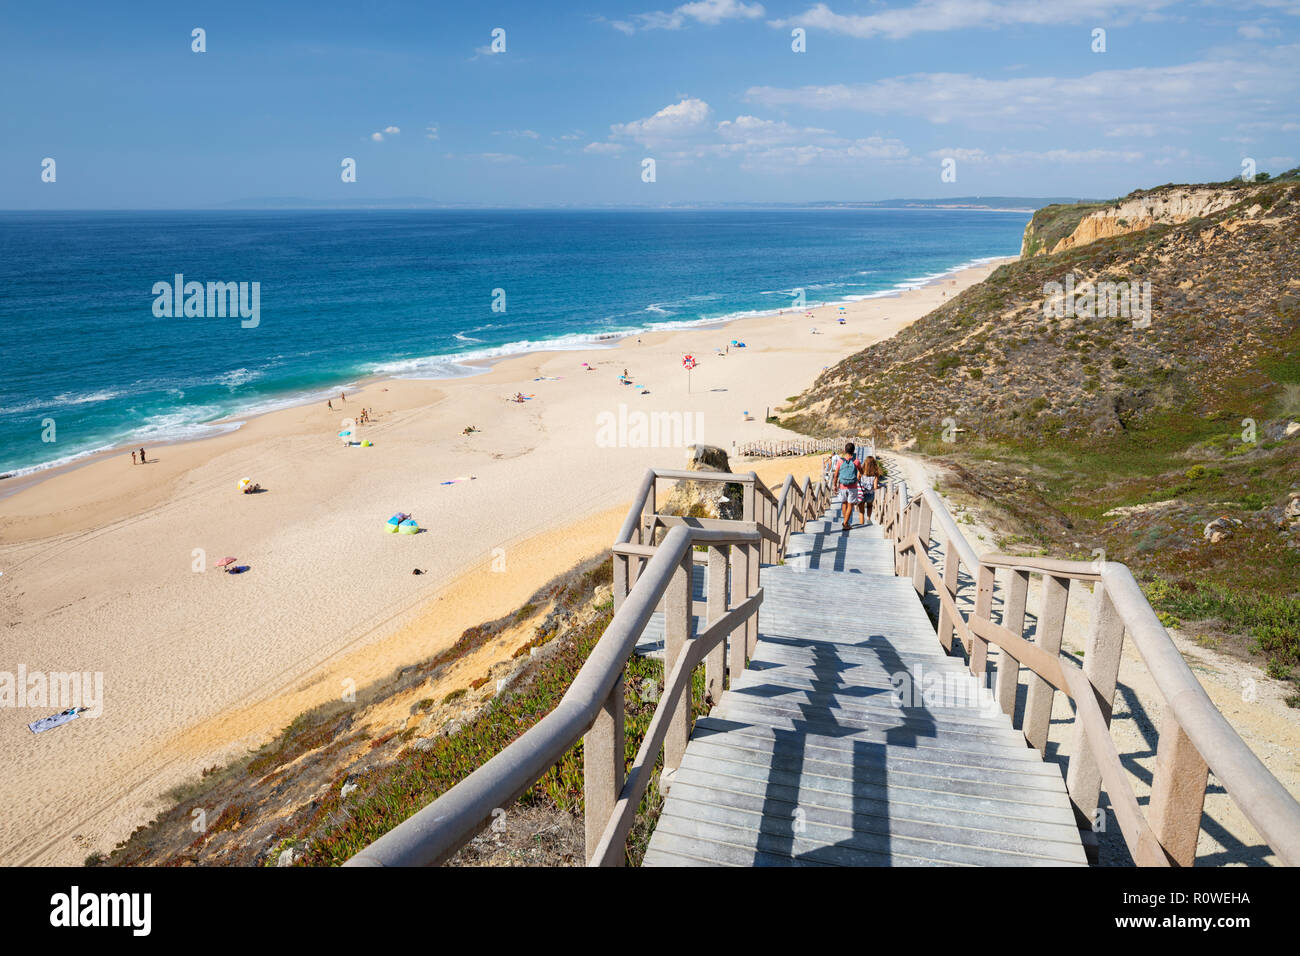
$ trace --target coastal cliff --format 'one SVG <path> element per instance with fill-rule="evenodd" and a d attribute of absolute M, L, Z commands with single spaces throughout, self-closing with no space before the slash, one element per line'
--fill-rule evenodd
<path fill-rule="evenodd" d="M 1201 186 L 1169 186 L 1137 191 L 1111 204 L 1090 204 L 1054 205 L 1038 210 L 1026 229 L 1020 257 L 1057 253 L 1102 239 L 1144 230 L 1158 224 L 1177 225 L 1199 217 L 1207 217 L 1256 195 L 1267 194 L 1270 186 L 1263 184 L 1230 183 Z"/>
<path fill-rule="evenodd" d="M 1133 194 L 1112 205 L 1085 204 L 1042 209 L 1026 229 L 1026 254 L 899 333 L 823 371 L 810 388 L 780 411 L 783 425 L 815 435 L 839 434 L 871 422 L 895 444 L 940 434 L 948 419 L 968 434 L 1022 441 L 1086 441 L 1151 425 L 1174 409 L 1203 418 L 1273 418 L 1269 403 L 1287 383 L 1266 371 L 1295 355 L 1300 309 L 1300 182 L 1294 173 L 1265 184 L 1209 187 L 1162 187 Z M 1234 384 L 1254 377 L 1256 386 Z"/>

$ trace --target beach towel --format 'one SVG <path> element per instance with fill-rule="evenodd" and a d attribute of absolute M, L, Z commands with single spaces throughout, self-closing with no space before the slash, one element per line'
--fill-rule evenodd
<path fill-rule="evenodd" d="M 451 485 L 457 483 L 471 480 L 475 480 L 476 476 L 461 476 L 453 479 L 440 482 L 441 485 Z"/>
<path fill-rule="evenodd" d="M 79 708 L 71 708 L 57 714 L 45 717 L 28 724 L 29 728 L 35 735 L 60 726 L 78 718 L 80 712 Z"/>

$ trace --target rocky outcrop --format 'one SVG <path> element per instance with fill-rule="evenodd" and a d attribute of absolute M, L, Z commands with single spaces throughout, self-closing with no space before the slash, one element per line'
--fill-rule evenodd
<path fill-rule="evenodd" d="M 1099 210 L 1084 216 L 1072 233 L 1059 241 L 1048 251 L 1053 254 L 1106 238 L 1143 230 L 1157 224 L 1182 224 L 1194 218 L 1210 216 L 1247 198 L 1250 191 L 1218 188 L 1186 188 L 1128 198 L 1107 209 Z"/>
<path fill-rule="evenodd" d="M 676 484 L 659 510 L 665 514 L 702 518 L 740 518 L 743 510 L 743 487 L 734 483 L 682 481 Z M 729 459 L 725 450 L 716 446 L 697 444 L 688 447 L 686 468 L 692 471 L 722 473 L 730 472 Z"/>

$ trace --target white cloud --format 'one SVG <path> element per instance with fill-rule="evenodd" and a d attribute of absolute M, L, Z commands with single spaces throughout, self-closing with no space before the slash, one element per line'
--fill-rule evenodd
<path fill-rule="evenodd" d="M 1144 153 L 1137 151 L 1118 151 L 1093 148 L 1085 150 L 1057 149 L 1043 151 L 1021 150 L 1009 150 L 1000 152 L 996 158 L 1003 162 L 1027 162 L 1057 164 L 1086 164 L 1124 162 L 1130 163 L 1143 161 Z"/>
<path fill-rule="evenodd" d="M 385 139 L 381 132 L 375 132 L 370 135 L 370 139 L 375 142 L 381 142 Z"/>
<path fill-rule="evenodd" d="M 1287 132 L 1291 132 L 1300 131 L 1300 122 L 1288 121 L 1281 122 L 1273 121 L 1257 121 L 1255 122 L 1241 123 L 1237 124 L 1237 129 L 1260 129 L 1272 131 Z"/>
<path fill-rule="evenodd" d="M 726 20 L 737 19 L 757 19 L 765 16 L 765 10 L 761 3 L 746 3 L 741 0 L 698 0 L 678 6 L 671 11 L 655 11 L 634 15 L 628 20 L 607 20 L 610 26 L 630 36 L 639 30 L 652 30 L 657 29 L 680 30 L 690 19 L 703 24 L 715 26 Z"/>
<path fill-rule="evenodd" d="M 1147 137 L 1154 137 L 1163 133 L 1167 135 L 1171 131 L 1167 128 L 1162 130 L 1152 123 L 1127 123 L 1115 125 L 1105 130 L 1104 135 L 1108 137 L 1130 137 L 1134 136 Z"/>
<path fill-rule="evenodd" d="M 842 84 L 793 88 L 755 87 L 747 91 L 747 100 L 764 106 L 847 111 L 923 118 L 933 123 L 953 123 L 1005 129 L 1014 127 L 1059 130 L 1062 137 L 1085 125 L 1102 132 L 1115 128 L 1115 117 L 1132 116 L 1135 111 L 1160 118 L 1152 133 L 1168 133 L 1171 127 L 1270 118 L 1300 94 L 1300 72 L 1293 69 L 1300 45 L 1274 48 L 1251 58 L 1208 60 L 1176 65 L 1102 71 L 1076 77 L 1024 77 L 992 79 L 966 74 L 914 74 L 854 85 Z"/>
<path fill-rule="evenodd" d="M 1275 26 L 1268 25 L 1267 21 L 1260 21 L 1255 23 L 1245 24 L 1238 27 L 1237 31 L 1239 35 L 1248 40 L 1257 40 L 1272 39 L 1280 37 L 1281 33 L 1280 29 Z"/>
<path fill-rule="evenodd" d="M 770 120 L 747 114 L 715 123 L 710 120 L 711 109 L 705 101 L 689 98 L 662 109 L 649 118 L 611 126 L 610 141 L 590 143 L 583 151 L 594 154 L 615 154 L 623 149 L 619 139 L 629 139 L 654 150 L 660 158 L 676 162 L 736 158 L 744 169 L 786 169 L 796 166 L 858 162 L 917 162 L 902 141 L 876 136 L 847 139 L 825 128 L 795 126 L 783 120 Z"/>
<path fill-rule="evenodd" d="M 746 154 L 741 167 L 747 169 L 780 168 L 794 166 L 859 164 L 865 162 L 877 162 L 894 163 L 916 161 L 906 146 L 900 140 L 873 136 L 827 145 L 814 144 L 788 145 L 760 148 Z"/>
<path fill-rule="evenodd" d="M 783 121 L 764 120 L 750 115 L 742 115 L 733 120 L 725 120 L 717 124 L 716 130 L 720 138 L 730 142 L 742 143 L 747 146 L 769 145 L 823 137 L 833 137 L 832 131 L 815 128 L 797 128 Z"/>
<path fill-rule="evenodd" d="M 710 109 L 706 102 L 693 98 L 686 98 L 677 103 L 665 107 L 649 117 L 624 124 L 611 125 L 611 136 L 628 138 L 651 148 L 694 136 L 706 128 Z"/>
<path fill-rule="evenodd" d="M 948 147 L 931 151 L 927 154 L 932 158 L 945 159 L 954 159 L 961 163 L 981 164 L 990 162 L 992 157 L 982 149 L 977 148 Z"/>
<path fill-rule="evenodd" d="M 438 125 L 432 125 L 425 128 L 425 138 L 429 140 L 436 140 L 439 138 L 438 133 Z"/>
<path fill-rule="evenodd" d="M 494 131 L 493 135 L 508 136 L 519 138 L 525 138 L 535 140 L 539 139 L 540 135 L 536 132 L 530 129 L 516 130 Z"/>
<path fill-rule="evenodd" d="M 910 7 L 891 8 L 868 14 L 838 14 L 825 3 L 818 2 L 802 14 L 770 22 L 775 27 L 801 26 L 861 38 L 883 37 L 899 39 L 919 33 L 975 28 L 993 28 L 1012 25 L 1043 25 L 1105 20 L 1106 25 L 1128 22 L 1137 17 L 1151 19 L 1165 8 L 1176 5 L 1179 0 L 1052 0 L 920 0 Z"/>
<path fill-rule="evenodd" d="M 1144 158 L 1144 154 L 1138 151 L 1108 150 L 1095 148 L 1084 150 L 1059 149 L 1045 150 L 1025 150 L 1003 149 L 991 154 L 980 148 L 949 147 L 930 151 L 927 156 L 934 159 L 954 159 L 961 164 L 984 165 L 990 164 L 1017 165 L 1032 163 L 1045 164 L 1087 164 L 1105 162 L 1138 162 Z"/>
<path fill-rule="evenodd" d="M 400 134 L 400 128 L 396 126 L 388 126 L 382 131 L 386 134 L 391 134 L 393 135 Z"/>
<path fill-rule="evenodd" d="M 466 160 L 475 160 L 500 164 L 520 162 L 524 161 L 523 157 L 511 153 L 489 152 L 463 154 L 449 153 L 443 154 L 443 158 L 451 160 L 461 159 Z"/>

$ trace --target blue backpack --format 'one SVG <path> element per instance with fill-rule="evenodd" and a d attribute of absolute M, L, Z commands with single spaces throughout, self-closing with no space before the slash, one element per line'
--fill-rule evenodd
<path fill-rule="evenodd" d="M 842 458 L 838 470 L 838 480 L 841 485 L 847 485 L 856 484 L 858 475 L 855 462 L 851 459 L 847 458 Z"/>

